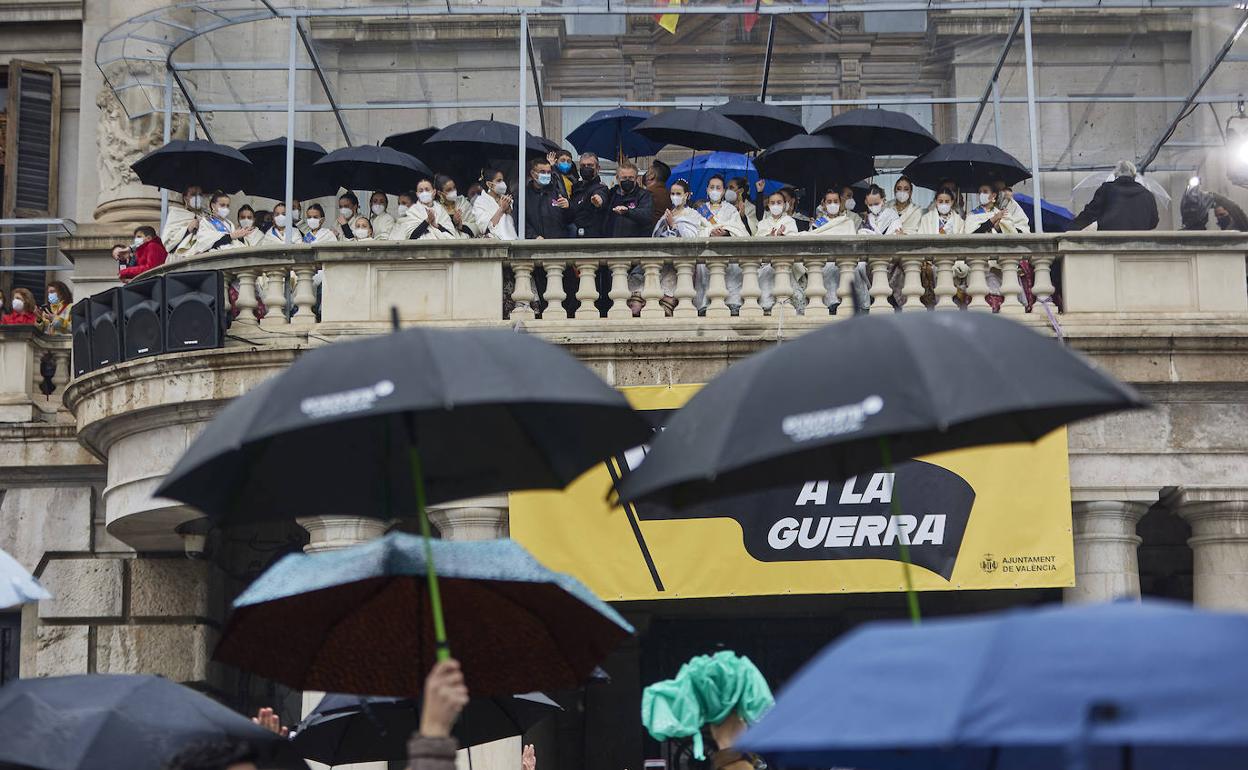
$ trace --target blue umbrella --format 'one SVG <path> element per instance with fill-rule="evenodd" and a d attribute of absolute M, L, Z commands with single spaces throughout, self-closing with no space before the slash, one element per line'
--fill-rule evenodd
<path fill-rule="evenodd" d="M 665 144 L 652 141 L 631 130 L 640 123 L 654 116 L 653 113 L 625 108 L 598 111 L 567 135 L 567 139 L 579 153 L 592 152 L 605 159 L 616 160 L 621 154 L 626 157 L 651 156 L 656 154 Z"/>
<path fill-rule="evenodd" d="M 742 176 L 746 177 L 752 190 L 760 176 L 751 158 L 744 154 L 719 151 L 695 156 L 673 168 L 669 180 L 669 185 L 677 179 L 682 178 L 689 182 L 695 197 L 703 197 L 707 182 L 712 175 L 719 174 L 726 180 Z M 783 187 L 782 183 L 768 180 L 763 193 L 767 195 Z"/>
<path fill-rule="evenodd" d="M 822 767 L 834 766 L 889 770 L 1026 770 L 1072 766 L 1092 770 L 1215 770 L 1244 766 L 1248 746 L 1248 615 L 1208 612 L 1165 602 L 1054 607 L 929 622 L 917 627 L 905 622 L 872 623 L 825 648 L 781 691 L 774 709 L 742 737 L 737 748 L 760 753 L 781 766 Z M 1023 567 L 1043 565 L 1041 558 L 1021 562 Z"/>
<path fill-rule="evenodd" d="M 1041 199 L 1041 206 L 1043 227 L 1045 232 L 1066 232 L 1072 228 L 1075 214 L 1066 208 Z M 1036 231 L 1033 200 L 1030 196 L 1020 193 L 1014 193 L 1014 199 L 1022 207 L 1026 214 L 1033 232 Z"/>
<path fill-rule="evenodd" d="M 0 610 L 52 597 L 12 556 L 0 549 Z"/>

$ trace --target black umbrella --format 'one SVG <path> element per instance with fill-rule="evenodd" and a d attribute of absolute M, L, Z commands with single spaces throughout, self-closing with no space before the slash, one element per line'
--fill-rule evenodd
<path fill-rule="evenodd" d="M 800 121 L 786 108 L 750 100 L 732 100 L 727 103 L 715 106 L 711 110 L 728 118 L 745 129 L 759 147 L 768 147 L 806 132 Z"/>
<path fill-rule="evenodd" d="M 349 190 L 381 191 L 396 195 L 413 190 L 422 178 L 432 179 L 434 173 L 417 158 L 389 147 L 365 145 L 340 149 L 329 153 L 315 163 L 313 168 L 338 185 Z"/>
<path fill-rule="evenodd" d="M 817 191 L 821 183 L 825 187 L 833 184 L 851 184 L 874 175 L 875 169 L 871 158 L 854 148 L 824 136 L 814 135 L 799 135 L 765 149 L 754 161 L 760 175 L 766 178 L 783 181 Z"/>
<path fill-rule="evenodd" d="M 826 135 L 856 147 L 871 155 L 921 155 L 937 147 L 940 142 L 907 113 L 874 108 L 857 108 L 838 115 L 822 123 L 813 133 Z"/>
<path fill-rule="evenodd" d="M 394 134 L 387 136 L 380 145 L 401 151 L 423 160 L 428 160 L 422 157 L 421 150 L 426 140 L 441 130 L 437 127 L 428 127 L 412 131 Z"/>
<path fill-rule="evenodd" d="M 205 191 L 221 190 L 232 193 L 244 188 L 251 182 L 254 169 L 251 161 L 237 149 L 204 140 L 175 140 L 145 155 L 130 167 L 144 184 L 180 192 L 192 185 L 198 185 Z"/>
<path fill-rule="evenodd" d="M 269 762 L 260 765 L 293 768 L 307 768 L 287 741 L 204 695 L 159 677 L 148 675 L 83 675 L 15 680 L 0 689 L 0 765 L 47 770 L 162 770 L 171 757 L 192 743 L 231 740 L 248 742 Z"/>
<path fill-rule="evenodd" d="M 250 143 L 240 148 L 240 152 L 250 160 L 255 170 L 250 181 L 244 188 L 246 193 L 279 201 L 285 201 L 286 149 L 286 136 L 271 140 Z M 301 201 L 338 194 L 339 185 L 326 177 L 321 169 L 314 167 L 315 163 L 326 155 L 324 148 L 317 143 L 305 141 L 294 141 L 294 198 Z"/>
<path fill-rule="evenodd" d="M 362 762 L 403 761 L 408 759 L 408 739 L 419 729 L 421 701 L 409 698 L 328 694 L 297 728 L 293 740 L 296 750 L 305 758 L 332 766 Z M 461 747 L 469 747 L 523 734 L 540 721 L 563 709 L 543 693 L 536 692 L 521 695 L 471 698 L 454 726 L 453 734 Z"/>
<path fill-rule="evenodd" d="M 1148 405 L 1135 391 L 1099 371 L 1079 355 L 1020 324 L 989 314 L 951 312 L 931 313 L 874 314 L 845 321 L 744 359 L 715 378 L 670 419 L 642 463 L 616 485 L 622 501 L 649 500 L 675 508 L 812 478 L 843 479 L 905 459 L 953 449 L 987 444 L 1034 441 L 1068 422 Z"/>
<path fill-rule="evenodd" d="M 758 149 L 759 145 L 747 131 L 732 120 L 718 113 L 707 110 L 673 109 L 657 114 L 634 127 L 635 132 L 657 143 L 675 145 L 695 150 L 737 152 L 748 152 Z"/>
<path fill-rule="evenodd" d="M 423 146 L 440 159 L 468 159 L 480 164 L 488 160 L 516 160 L 519 135 L 519 127 L 513 124 L 494 120 L 469 120 L 450 125 L 426 139 Z M 526 141 L 526 159 L 543 158 L 555 147 L 548 140 L 528 134 Z"/>
<path fill-rule="evenodd" d="M 952 143 L 942 145 L 911 162 L 902 173 L 915 184 L 935 191 L 944 180 L 952 179 L 961 191 L 973 191 L 983 184 L 990 184 L 999 180 L 1010 186 L 1030 178 L 1031 174 L 1021 162 L 996 146 L 976 143 Z"/>

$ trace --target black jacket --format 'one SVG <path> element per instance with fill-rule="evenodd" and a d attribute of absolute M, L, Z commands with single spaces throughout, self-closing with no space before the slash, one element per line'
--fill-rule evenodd
<path fill-rule="evenodd" d="M 553 204 L 561 195 L 561 190 L 558 186 L 559 180 L 555 179 L 552 184 L 537 190 L 531 183 L 525 185 L 526 206 L 525 215 L 525 239 L 532 239 L 540 237 L 547 239 L 566 238 L 567 234 L 566 226 L 572 220 L 572 206 L 565 209 Z"/>
<path fill-rule="evenodd" d="M 610 197 L 610 191 L 598 176 L 590 180 L 580 180 L 574 186 L 571 200 L 572 220 L 578 231 L 578 237 L 599 238 L 608 236 L 608 209 L 607 204 Z M 602 207 L 595 207 L 590 199 L 596 194 L 601 195 Z"/>
<path fill-rule="evenodd" d="M 651 194 L 643 185 L 637 184 L 631 193 L 625 193 L 618 185 L 611 190 L 610 197 L 607 208 L 610 225 L 608 236 L 616 238 L 650 237 L 653 232 L 652 216 L 653 199 Z M 615 213 L 613 209 L 620 206 L 626 207 L 627 211 L 621 214 Z"/>
<path fill-rule="evenodd" d="M 1096 190 L 1093 198 L 1075 219 L 1072 229 L 1077 230 L 1084 228 L 1096 221 L 1098 231 L 1131 231 L 1152 230 L 1159 224 L 1159 217 L 1156 201 L 1152 193 L 1142 185 L 1130 177 L 1119 177 L 1103 184 Z"/>

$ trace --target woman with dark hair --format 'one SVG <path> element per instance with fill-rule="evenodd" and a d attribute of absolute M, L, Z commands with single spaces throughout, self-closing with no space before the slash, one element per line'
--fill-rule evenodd
<path fill-rule="evenodd" d="M 335 242 L 339 239 L 332 228 L 325 226 L 324 210 L 320 205 L 313 203 L 306 208 L 308 232 L 303 237 L 303 242 L 308 244 L 331 242 Z"/>
<path fill-rule="evenodd" d="M 757 206 L 750 196 L 750 186 L 747 178 L 742 176 L 729 179 L 727 183 L 727 190 L 725 194 L 725 201 L 735 206 L 741 219 L 749 234 L 754 235 L 758 233 L 758 221 L 761 217 Z"/>
<path fill-rule="evenodd" d="M 238 211 L 238 222 L 239 228 L 242 232 L 242 237 L 235 239 L 234 246 L 256 246 L 261 244 L 264 238 L 264 230 L 259 224 L 257 215 L 253 207 L 248 204 L 243 204 Z"/>
<path fill-rule="evenodd" d="M 483 236 L 509 241 L 516 240 L 518 236 L 514 222 L 513 199 L 509 194 L 504 172 L 496 169 L 484 169 L 480 180 L 483 191 L 473 203 L 473 214 L 481 230 Z"/>
<path fill-rule="evenodd" d="M 460 237 L 467 238 L 479 237 L 480 232 L 472 208 L 466 197 L 458 194 L 456 182 L 452 177 L 442 174 L 437 174 L 434 181 L 437 202 L 446 212 L 451 219 Z"/>
<path fill-rule="evenodd" d="M 71 323 L 70 314 L 73 301 L 72 293 L 65 283 L 58 281 L 51 281 L 46 288 L 47 308 L 37 308 L 37 326 L 42 332 L 54 334 L 71 334 Z"/>
<path fill-rule="evenodd" d="M 391 240 L 409 240 L 454 239 L 464 237 L 458 230 L 446 208 L 438 203 L 434 182 L 428 178 L 419 180 L 415 190 L 417 199 L 408 209 L 402 218 L 397 221 L 391 236 Z"/>

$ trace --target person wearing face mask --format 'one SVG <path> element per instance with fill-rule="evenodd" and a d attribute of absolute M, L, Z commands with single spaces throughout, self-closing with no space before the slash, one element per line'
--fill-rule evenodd
<path fill-rule="evenodd" d="M 1006 217 L 1016 232 L 1027 233 L 1031 232 L 1030 221 L 1021 205 L 1014 200 L 1014 194 L 1012 188 L 1001 180 L 995 180 L 994 185 L 994 190 L 1001 205 L 1006 211 Z"/>
<path fill-rule="evenodd" d="M 572 222 L 572 232 L 576 237 L 589 238 L 609 237 L 611 224 L 609 203 L 612 195 L 611 191 L 602 181 L 599 174 L 599 161 L 596 154 L 586 152 L 581 155 L 579 161 L 579 179 L 573 186 L 571 196 Z"/>
<path fill-rule="evenodd" d="M 394 226 L 396 218 L 388 212 L 389 199 L 387 193 L 380 191 L 375 191 L 370 198 L 370 227 L 373 239 L 385 238 Z"/>
<path fill-rule="evenodd" d="M 262 244 L 264 237 L 264 233 L 259 225 L 256 212 L 250 205 L 245 204 L 239 208 L 238 215 L 239 230 L 245 231 L 241 238 L 235 240 L 234 245 L 239 246 L 256 246 Z"/>
<path fill-rule="evenodd" d="M 922 217 L 924 212 L 912 201 L 913 185 L 907 177 L 901 176 L 894 185 L 894 199 L 888 204 L 898 216 L 900 224 L 899 234 L 918 234 Z"/>
<path fill-rule="evenodd" d="M 948 191 L 952 199 L 953 203 L 952 211 L 965 219 L 967 212 L 964 200 L 957 183 L 951 179 L 947 178 L 940 181 L 936 188 L 937 192 L 943 190 Z M 935 210 L 935 200 L 929 207 L 928 212 Z"/>
<path fill-rule="evenodd" d="M 449 240 L 463 237 L 456 227 L 447 209 L 436 200 L 435 186 L 433 180 L 423 179 L 418 182 L 415 192 L 416 198 L 403 217 L 397 221 L 391 236 L 391 240 Z"/>
<path fill-rule="evenodd" d="M 164 264 L 168 257 L 166 250 L 161 240 L 156 238 L 155 229 L 149 226 L 141 226 L 134 229 L 133 252 L 135 257 L 133 266 L 119 266 L 119 278 L 124 282 L 128 282 L 146 271 Z"/>
<path fill-rule="evenodd" d="M 867 211 L 858 234 L 871 235 L 890 235 L 897 234 L 901 228 L 900 219 L 895 210 L 885 205 L 883 189 L 877 185 L 871 185 L 866 196 Z"/>
<path fill-rule="evenodd" d="M 272 216 L 272 225 L 265 231 L 263 245 L 285 244 L 286 230 L 291 229 L 290 243 L 298 243 L 302 242 L 304 234 L 293 226 L 287 213 L 285 204 L 280 202 L 274 205 Z"/>
<path fill-rule="evenodd" d="M 639 170 L 636 165 L 629 161 L 623 161 L 617 166 L 616 177 L 616 185 L 610 190 L 610 199 L 607 204 L 608 212 L 608 236 L 615 238 L 644 238 L 650 236 L 653 229 L 650 223 L 650 213 L 653 207 L 653 203 L 650 193 L 639 181 Z"/>
<path fill-rule="evenodd" d="M 470 204 L 465 197 L 458 194 L 457 187 L 454 179 L 448 176 L 439 174 L 435 176 L 436 197 L 438 204 L 442 206 L 450 217 L 459 237 L 464 238 L 473 238 L 479 236 L 480 230 Z"/>
<path fill-rule="evenodd" d="M 846 212 L 846 216 L 855 224 L 855 232 L 862 227 L 862 216 L 860 210 L 861 208 L 855 196 L 855 189 L 850 185 L 842 185 L 840 192 L 841 209 Z"/>
<path fill-rule="evenodd" d="M 566 237 L 568 224 L 572 221 L 573 212 L 568 198 L 563 191 L 563 184 L 552 172 L 550 163 L 544 159 L 536 159 L 529 162 L 528 171 L 529 178 L 525 188 L 525 239 L 553 239 Z"/>
<path fill-rule="evenodd" d="M 1208 198 L 1213 204 L 1213 213 L 1219 229 L 1225 231 L 1248 231 L 1248 218 L 1243 209 L 1227 197 L 1214 192 L 1208 192 Z"/>
<path fill-rule="evenodd" d="M 371 221 L 368 216 L 360 215 L 355 218 L 351 224 L 353 239 L 357 241 L 371 241 L 375 239 Z"/>
<path fill-rule="evenodd" d="M 735 177 L 727 181 L 727 189 L 725 193 L 725 201 L 735 206 L 748 234 L 753 235 L 758 234 L 758 221 L 760 217 L 758 210 L 749 193 L 750 187 L 747 177 Z"/>
<path fill-rule="evenodd" d="M 723 177 L 716 173 L 708 179 L 706 192 L 707 198 L 698 208 L 698 213 L 706 220 L 707 224 L 701 233 L 702 237 L 746 237 L 747 233 L 735 206 L 726 204 L 723 199 L 726 189 Z"/>
<path fill-rule="evenodd" d="M 555 183 L 559 186 L 563 196 L 570 197 L 572 193 L 574 185 L 577 180 L 577 171 L 571 153 L 566 150 L 561 150 L 556 153 L 552 163 L 552 171 Z"/>
<path fill-rule="evenodd" d="M 0 317 L 0 324 L 9 325 L 36 325 L 38 321 L 36 312 L 37 307 L 33 296 L 30 291 L 24 288 L 18 288 L 13 291 L 10 312 Z"/>
<path fill-rule="evenodd" d="M 318 204 L 312 204 L 307 207 L 307 216 L 306 221 L 308 230 L 303 237 L 303 242 L 309 244 L 336 242 L 338 238 L 334 230 L 326 225 L 323 207 Z"/>
<path fill-rule="evenodd" d="M 351 230 L 351 224 L 359 213 L 359 199 L 352 191 L 347 191 L 338 197 L 336 217 L 334 221 L 334 229 L 337 236 L 341 239 L 349 239 L 353 237 Z"/>
<path fill-rule="evenodd" d="M 977 196 L 977 206 L 966 217 L 966 232 L 980 234 L 988 233 L 1003 234 L 1011 234 L 1019 232 L 1016 228 L 1003 201 L 999 199 L 992 185 L 988 183 L 980 184 Z"/>
<path fill-rule="evenodd" d="M 375 230 L 376 238 L 390 240 L 402 240 L 406 238 L 400 234 L 400 224 L 417 200 L 416 192 L 411 190 L 399 194 L 397 198 L 396 211 L 394 224 L 385 232 Z"/>
<path fill-rule="evenodd" d="M 517 240 L 517 235 L 513 211 L 513 199 L 509 194 L 504 171 L 489 169 L 484 171 L 481 179 L 483 191 L 473 203 L 473 215 L 486 236 L 506 241 Z"/>
<path fill-rule="evenodd" d="M 757 222 L 756 237 L 773 237 L 796 236 L 801 235 L 796 222 L 789 212 L 790 200 L 782 191 L 777 191 L 766 197 L 766 206 L 764 217 Z M 774 292 L 775 276 L 775 267 L 770 263 L 765 263 L 758 267 L 757 274 L 760 291 L 759 301 L 764 310 L 771 310 L 775 304 Z M 804 308 L 805 300 L 802 285 L 805 274 L 804 268 L 795 261 L 790 267 L 792 293 L 790 299 L 791 305 L 795 308 Z"/>
<path fill-rule="evenodd" d="M 806 235 L 855 235 L 859 225 L 844 209 L 841 203 L 841 193 L 834 189 L 830 189 L 825 193 L 821 202 L 816 211 L 816 218 L 812 220 L 810 229 L 806 231 Z"/>
<path fill-rule="evenodd" d="M 169 206 L 166 222 L 162 234 L 162 240 L 168 252 L 175 258 L 184 258 L 188 256 L 195 239 L 195 234 L 204 211 L 204 196 L 199 185 L 189 185 L 183 193 L 180 206 Z"/>
<path fill-rule="evenodd" d="M 768 237 L 793 236 L 798 234 L 796 221 L 788 214 L 788 203 L 786 196 L 778 191 L 769 195 L 766 202 L 767 208 L 764 217 L 758 222 L 757 237 Z"/>
<path fill-rule="evenodd" d="M 72 293 L 62 281 L 53 281 L 47 285 L 45 294 L 47 301 L 47 307 L 37 309 L 37 327 L 46 334 L 71 334 L 71 309 L 73 302 Z"/>
<path fill-rule="evenodd" d="M 671 206 L 655 226 L 652 232 L 653 237 L 664 238 L 688 238 L 699 237 L 708 228 L 708 223 L 701 213 L 691 205 L 691 190 L 689 182 L 683 179 L 677 179 L 671 184 L 670 191 Z M 677 304 L 675 296 L 676 275 L 673 267 L 664 264 L 660 274 L 660 287 L 663 295 L 660 302 L 669 317 Z M 628 285 L 630 292 L 629 306 L 635 317 L 646 304 L 642 294 L 644 283 L 644 271 L 640 265 L 630 271 Z M 700 289 L 704 284 L 704 279 L 695 269 L 695 289 Z M 701 302 L 695 298 L 695 306 L 700 306 Z"/>
<path fill-rule="evenodd" d="M 948 190 L 941 190 L 936 196 L 932 208 L 926 212 L 920 222 L 918 233 L 926 235 L 959 235 L 965 233 L 965 222 L 955 209 L 954 195 Z"/>
<path fill-rule="evenodd" d="M 209 197 L 209 211 L 202 216 L 195 231 L 192 244 L 186 252 L 186 256 L 192 256 L 213 250 L 226 249 L 241 245 L 254 228 L 244 228 L 236 226 L 231 218 L 230 196 L 218 190 Z"/>

